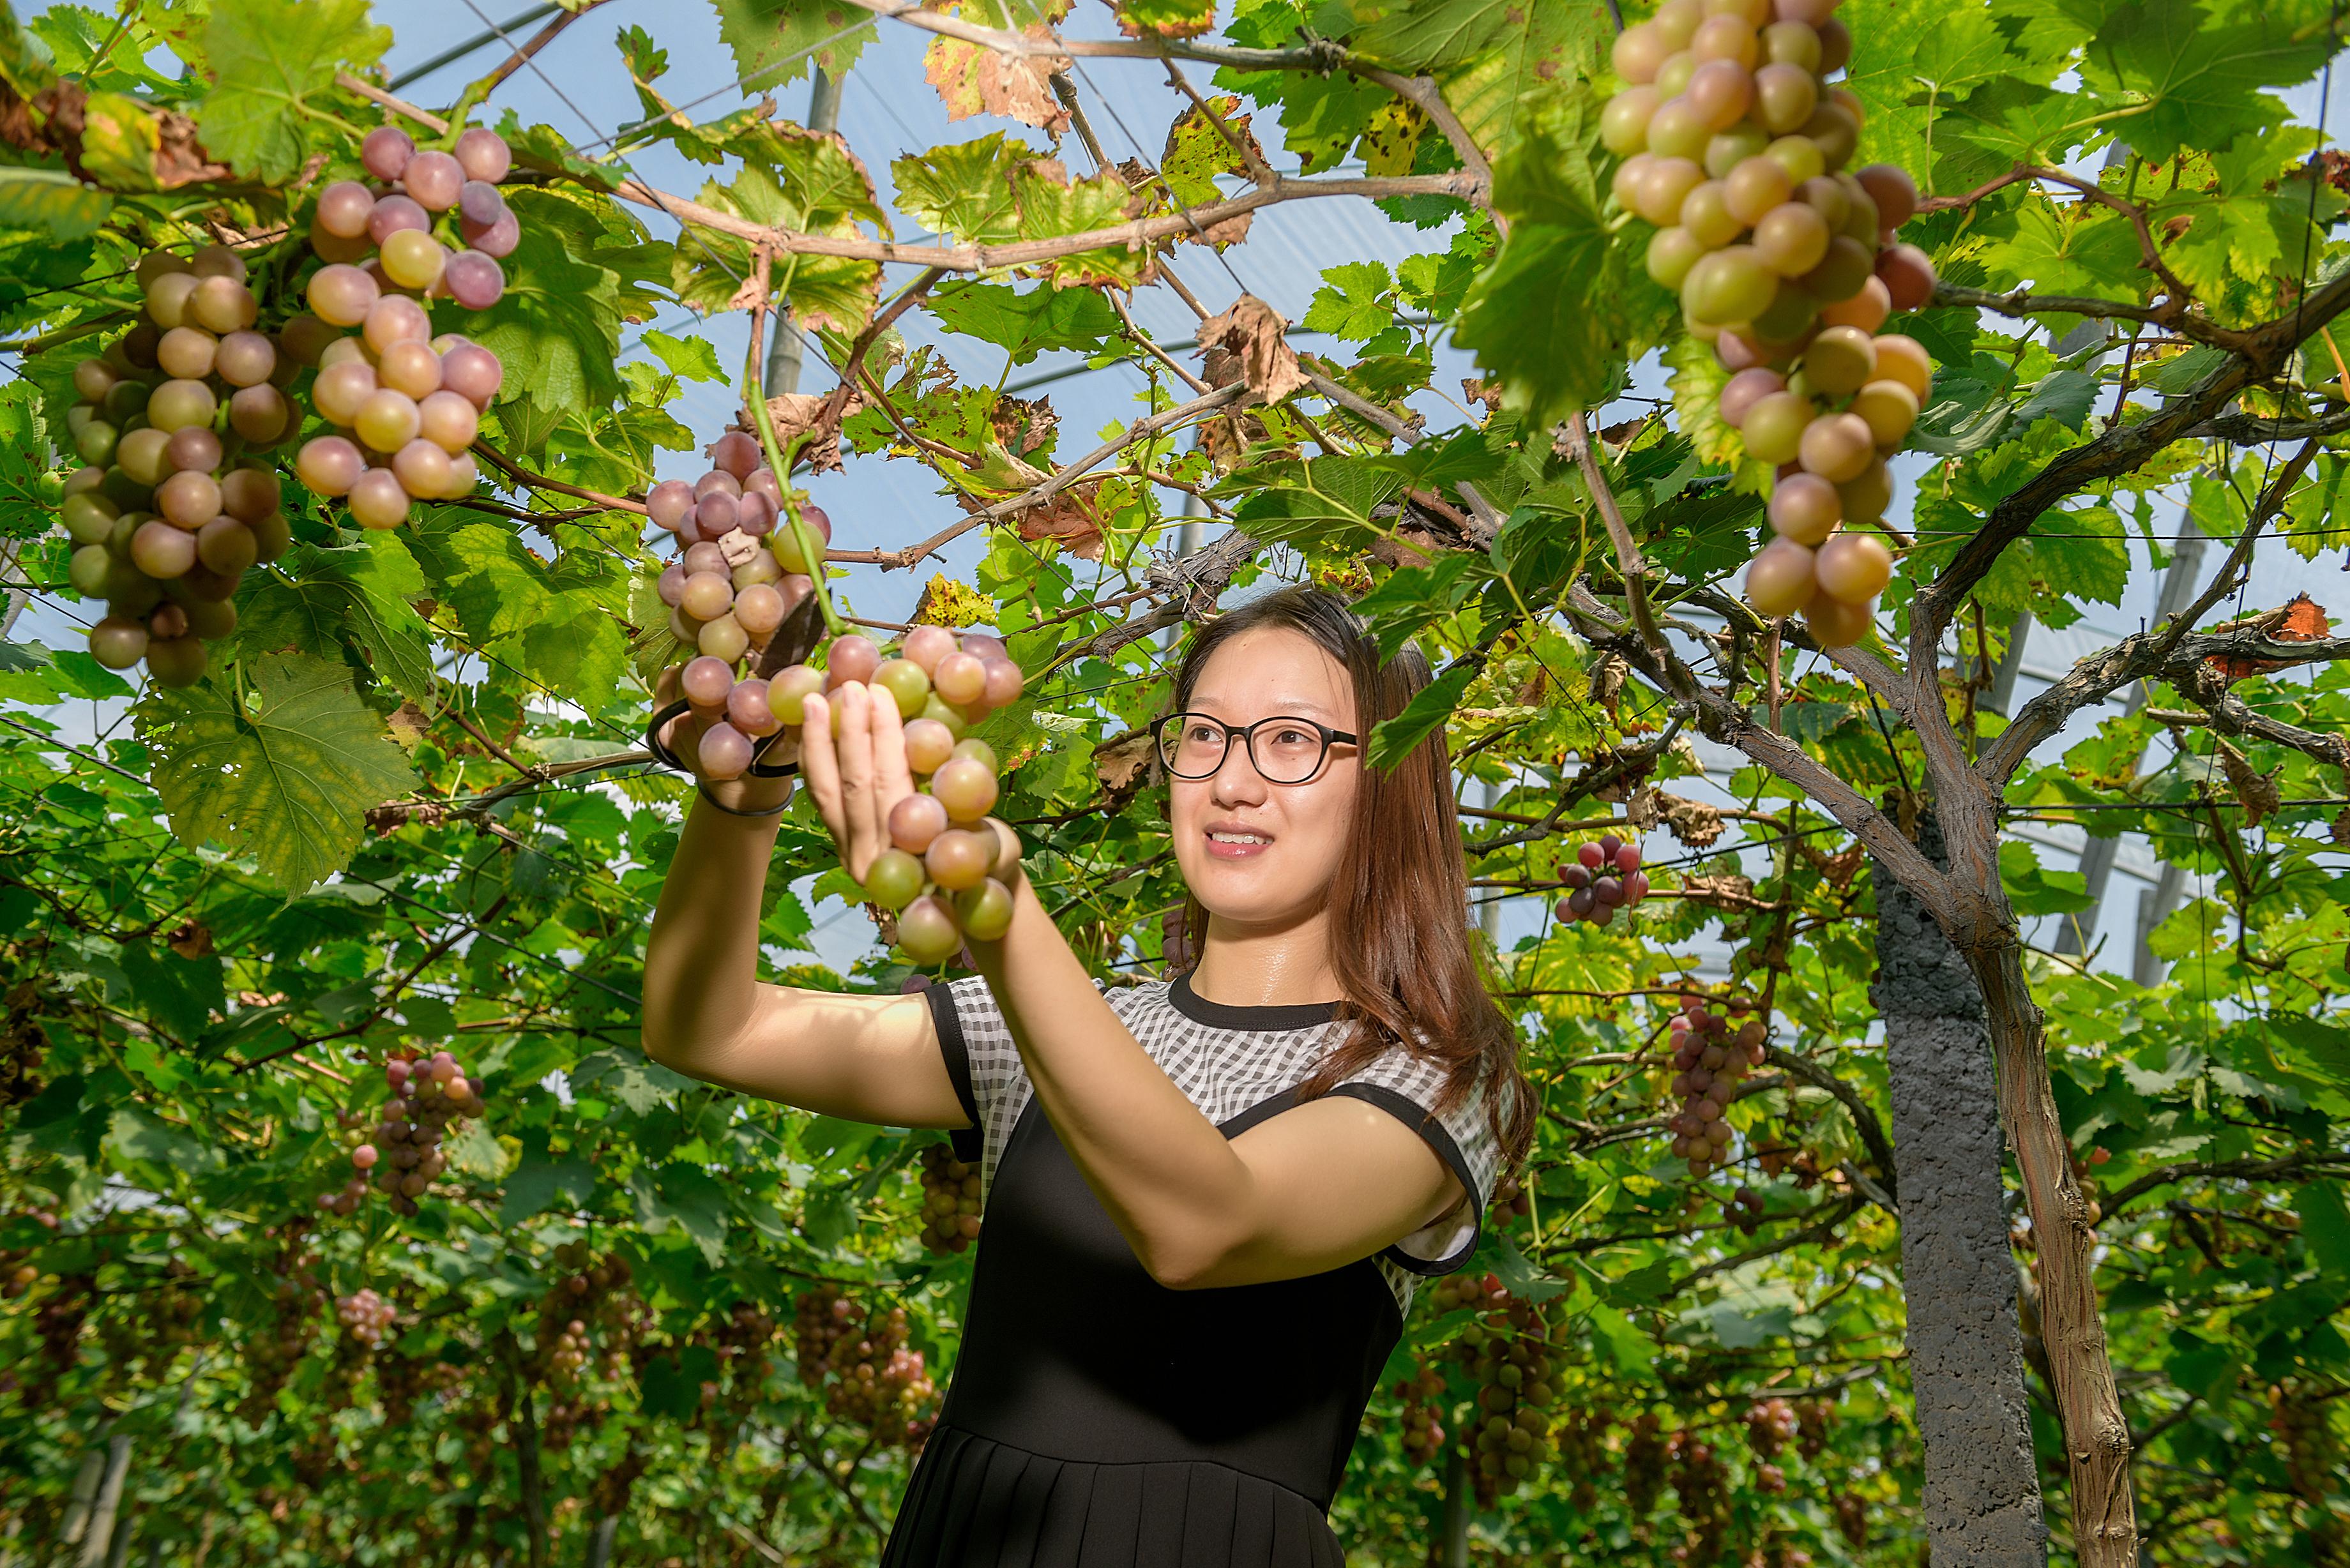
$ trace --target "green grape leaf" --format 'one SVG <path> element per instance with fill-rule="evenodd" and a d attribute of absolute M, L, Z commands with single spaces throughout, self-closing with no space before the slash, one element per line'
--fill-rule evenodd
<path fill-rule="evenodd" d="M 964 142 L 949 144 L 897 159 L 890 166 L 899 211 L 931 232 L 971 244 L 1002 244 L 1018 236 L 1018 212 L 1012 182 L 1013 171 L 1034 157 L 1032 151 L 999 131 Z"/>
<path fill-rule="evenodd" d="M 1478 673 L 1478 667 L 1469 662 L 1455 662 L 1424 688 L 1396 716 L 1375 726 L 1366 758 L 1375 767 L 1390 770 L 1446 723 Z"/>
<path fill-rule="evenodd" d="M 837 80 L 844 78 L 875 33 L 873 16 L 841 0 L 714 0 L 721 38 L 730 49 L 745 92 L 765 91 L 806 76 L 811 61 Z"/>
<path fill-rule="evenodd" d="M 1099 351 L 1122 327 L 1116 315 L 1099 291 L 1084 288 L 1058 289 L 1043 287 L 1022 291 L 1005 286 L 972 283 L 957 286 L 932 296 L 933 314 L 950 330 L 1006 348 L 1015 365 L 1030 364 L 1040 353 L 1054 350 Z"/>
<path fill-rule="evenodd" d="M 768 124 L 750 145 L 735 147 L 744 165 L 730 184 L 706 182 L 699 198 L 703 204 L 767 225 L 843 238 L 863 238 L 859 222 L 872 222 L 887 234 L 889 229 L 863 165 L 839 136 Z M 882 275 L 877 262 L 794 253 L 774 261 L 770 287 L 787 299 L 803 329 L 853 332 L 863 325 L 879 296 Z M 705 312 L 732 308 L 756 266 L 749 241 L 698 228 L 691 242 L 678 246 L 671 258 L 671 282 L 681 301 Z"/>
<path fill-rule="evenodd" d="M 55 241 L 77 240 L 96 231 L 111 213 L 115 199 L 109 192 L 88 186 L 65 171 L 26 167 L 0 167 L 0 227 L 43 231 Z"/>
<path fill-rule="evenodd" d="M 187 844 L 220 842 L 252 857 L 265 876 L 292 895 L 306 891 L 344 867 L 359 844 L 365 810 L 410 791 L 417 782 L 379 716 L 359 701 L 348 667 L 304 655 L 270 654 L 248 666 L 251 691 L 240 703 L 221 676 L 181 691 L 155 691 L 134 710 L 140 732 L 156 753 L 151 776 L 176 836 Z"/>
<path fill-rule="evenodd" d="M 2197 0 L 2138 0 L 2110 11 L 2081 58 L 2084 82 L 2096 90 L 2126 98 L 2132 111 L 2126 132 L 2132 148 L 2152 162 L 2167 163 L 2184 147 L 2216 150 L 2227 147 L 2240 135 L 2270 130 L 2284 114 L 2282 103 L 2258 89 L 2290 86 L 2305 80 L 2323 67 L 2332 49 L 2332 32 L 2322 26 L 2297 30 L 2293 18 L 2268 6 L 2247 8 L 2220 22 Z"/>
<path fill-rule="evenodd" d="M 425 580 L 406 548 L 392 535 L 369 534 L 356 545 L 333 549 L 298 544 L 287 556 L 285 574 L 265 576 L 244 597 L 235 631 L 237 644 L 249 656 L 287 649 L 325 658 L 348 658 L 359 668 L 369 669 L 421 704 L 435 702 L 437 685 L 428 628 L 409 602 L 425 592 Z"/>
<path fill-rule="evenodd" d="M 312 101 L 330 92 L 338 67 L 373 63 L 391 43 L 390 28 L 370 25 L 368 0 L 239 0 L 213 8 L 203 34 L 203 58 L 213 83 L 195 112 L 205 150 L 238 172 L 275 184 L 292 178 L 311 149 L 309 122 L 326 112 Z"/>
<path fill-rule="evenodd" d="M 1375 261 L 1340 264 L 1323 271 L 1323 286 L 1316 291 L 1301 325 L 1353 342 L 1367 342 L 1396 325 L 1396 302 L 1391 293 L 1392 280 L 1386 264 Z"/>

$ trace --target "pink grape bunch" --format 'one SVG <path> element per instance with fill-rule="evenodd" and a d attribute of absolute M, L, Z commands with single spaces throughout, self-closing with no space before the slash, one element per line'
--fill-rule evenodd
<path fill-rule="evenodd" d="M 1648 877 L 1641 869 L 1640 847 L 1611 834 L 1578 846 L 1575 862 L 1561 870 L 1560 881 L 1571 890 L 1555 907 L 1561 922 L 1587 921 L 1605 928 L 1620 909 L 1631 908 L 1643 901 L 1649 892 Z"/>
<path fill-rule="evenodd" d="M 982 1223 L 981 1179 L 978 1168 L 957 1158 L 946 1143 L 932 1143 L 925 1147 L 920 1160 L 920 1179 L 924 1196 L 921 1243 L 931 1253 L 963 1252 L 977 1240 Z"/>
<path fill-rule="evenodd" d="M 500 262 L 518 243 L 520 225 L 497 188 L 511 166 L 511 151 L 496 133 L 480 126 L 463 131 L 451 151 L 420 150 L 403 130 L 381 126 L 363 139 L 359 160 L 375 181 L 338 180 L 322 191 L 310 222 L 307 243 L 324 264 L 305 286 L 307 312 L 288 321 L 285 336 L 302 363 L 317 368 L 310 405 L 337 431 L 307 441 L 296 456 L 296 474 L 321 498 L 340 498 L 361 527 L 390 530 L 409 520 L 414 501 L 447 501 L 471 494 L 480 477 L 471 452 L 480 416 L 502 384 L 503 367 L 494 352 L 457 334 L 433 332 L 428 306 L 445 298 L 469 311 L 495 306 L 505 287 Z"/>
<path fill-rule="evenodd" d="M 394 1323 L 396 1313 L 394 1305 L 370 1288 L 364 1288 L 336 1299 L 337 1316 L 348 1336 L 356 1343 L 370 1350 L 379 1345 Z"/>
<path fill-rule="evenodd" d="M 928 784 L 893 807 L 888 825 L 892 844 L 875 857 L 861 884 L 871 901 L 897 917 L 897 947 L 916 966 L 938 965 L 959 951 L 966 937 L 993 941 L 1007 929 L 1014 911 L 1011 888 L 1022 849 L 1012 828 L 989 815 L 1000 794 L 997 754 L 968 729 L 1020 695 L 1025 676 L 994 636 L 920 624 L 907 633 L 893 657 L 863 634 L 844 634 L 827 644 L 823 669 L 795 663 L 768 677 L 738 678 L 733 663 L 707 652 L 687 662 L 677 676 L 680 693 L 702 727 L 692 763 L 703 779 L 733 779 L 750 770 L 760 741 L 781 732 L 796 738 L 806 699 L 862 682 L 891 701 L 901 720 L 909 769 Z"/>
<path fill-rule="evenodd" d="M 1853 36 L 1834 13 L 1841 0 L 1665 0 L 1651 17 L 1623 31 L 1614 47 L 1614 69 L 1626 85 L 1602 111 L 1602 140 L 1624 160 L 1613 180 L 1617 203 L 1656 227 L 1646 255 L 1650 277 L 1679 295 L 1689 331 L 1712 345 L 1730 378 L 1718 406 L 1750 457 L 1774 469 L 1768 516 L 1774 535 L 1749 566 L 1748 602 L 1767 618 L 1800 614 L 1822 646 L 1847 646 L 1866 634 L 1893 559 L 1877 535 L 1847 530 L 1880 522 L 1894 493 L 1885 460 L 1903 446 L 1931 382 L 1930 358 L 1914 338 L 1879 331 L 1890 313 L 1927 305 L 1936 282 L 1929 258 L 1893 235 L 1918 208 L 1918 192 L 1906 171 L 1882 163 L 1846 172 L 1866 116 L 1859 98 L 1834 78 L 1851 59 Z"/>
<path fill-rule="evenodd" d="M 127 670 L 145 660 L 151 680 L 166 688 L 192 686 L 207 669 L 206 643 L 231 634 L 237 619 L 233 597 L 246 568 L 279 557 L 291 543 L 276 475 L 263 453 L 290 436 L 298 422 L 283 388 L 299 369 L 283 337 L 258 329 L 260 307 L 240 255 L 215 244 L 189 256 L 156 250 L 140 260 L 140 319 L 99 356 L 78 363 L 66 431 L 82 465 L 65 481 L 59 520 L 74 545 L 68 577 L 78 593 L 107 601 L 107 612 L 88 632 L 89 651 L 108 669 Z"/>
<path fill-rule="evenodd" d="M 811 571 L 785 520 L 785 492 L 754 438 L 741 431 L 729 431 L 705 450 L 713 466 L 693 483 L 670 479 L 653 486 L 645 497 L 649 518 L 675 539 L 679 552 L 657 582 L 658 596 L 671 612 L 670 631 L 681 645 L 730 666 L 764 649 L 774 633 L 812 591 Z M 819 541 L 829 542 L 833 525 L 819 507 L 803 505 L 799 514 Z"/>
<path fill-rule="evenodd" d="M 356 1127 L 347 1137 L 354 1175 L 339 1192 L 321 1195 L 318 1207 L 338 1214 L 351 1214 L 364 1199 L 369 1184 L 386 1194 L 395 1213 L 411 1217 L 418 1212 L 416 1200 L 448 1167 L 442 1145 L 466 1121 L 484 1115 L 482 1084 L 468 1079 L 452 1054 L 443 1050 L 428 1056 L 395 1056 L 384 1064 L 390 1094 L 371 1137 Z"/>
<path fill-rule="evenodd" d="M 1692 1177 L 1702 1178 L 1727 1158 L 1733 1137 L 1726 1117 L 1740 1081 L 1766 1060 L 1767 1028 L 1760 1019 L 1749 1017 L 1733 1028 L 1732 1020 L 1751 1011 L 1744 999 L 1731 999 L 1725 1012 L 1716 1012 L 1705 998 L 1687 994 L 1670 1022 L 1671 1092 L 1681 1103 L 1666 1123 L 1674 1135 L 1671 1154 L 1688 1161 Z"/>
<path fill-rule="evenodd" d="M 910 1321 L 903 1307 L 867 1308 L 846 1295 L 839 1285 L 827 1282 L 800 1295 L 795 1303 L 795 1351 L 799 1379 L 811 1389 L 821 1387 L 829 1414 L 870 1428 L 876 1444 L 919 1450 L 932 1430 L 937 1391 L 923 1354 L 909 1345 Z"/>
<path fill-rule="evenodd" d="M 1415 1466 L 1430 1463 L 1442 1450 L 1447 1435 L 1444 1420 L 1448 1389 L 1443 1374 L 1420 1355 L 1413 1357 L 1413 1376 L 1396 1381 L 1391 1389 L 1402 1403 L 1400 1440 L 1409 1462 Z"/>

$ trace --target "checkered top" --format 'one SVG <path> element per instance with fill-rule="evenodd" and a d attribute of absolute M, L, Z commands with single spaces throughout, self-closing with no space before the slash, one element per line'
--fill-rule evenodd
<path fill-rule="evenodd" d="M 1112 1009 L 1156 1063 L 1211 1121 L 1222 1127 L 1263 1106 L 1304 1081 L 1323 1054 L 1341 1042 L 1347 1025 L 1330 1020 L 1327 1006 L 1236 1008 L 1206 1002 L 1180 980 L 1104 992 Z M 1452 1272 L 1472 1254 L 1501 1158 L 1479 1095 L 1443 1118 L 1432 1113 L 1443 1079 L 1441 1068 L 1399 1046 L 1332 1091 L 1378 1104 L 1419 1132 L 1458 1177 L 1470 1197 L 1465 1205 L 1384 1251 L 1376 1262 L 1407 1314 L 1416 1278 Z M 996 1167 L 1034 1089 L 1004 1018 L 983 978 L 970 977 L 928 990 L 942 1049 L 975 1127 L 953 1135 L 959 1155 L 980 1165 L 983 1193 L 991 1191 Z"/>

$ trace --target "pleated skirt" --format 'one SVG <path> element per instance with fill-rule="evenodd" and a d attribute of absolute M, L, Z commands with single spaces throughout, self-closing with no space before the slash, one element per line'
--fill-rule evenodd
<path fill-rule="evenodd" d="M 1342 1552 L 1322 1511 L 1309 1499 L 1286 1488 L 1220 1464 L 1197 1461 L 1100 1464 L 1054 1459 L 943 1425 L 932 1433 L 918 1463 L 880 1563 L 886 1568 L 1345 1568 Z"/>

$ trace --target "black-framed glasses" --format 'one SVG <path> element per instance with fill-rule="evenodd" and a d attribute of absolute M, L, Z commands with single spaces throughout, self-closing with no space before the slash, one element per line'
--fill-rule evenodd
<path fill-rule="evenodd" d="M 1282 715 L 1265 718 L 1245 727 L 1234 727 L 1203 713 L 1184 712 L 1167 715 L 1154 721 L 1151 729 L 1160 763 L 1171 776 L 1190 780 L 1211 778 L 1222 767 L 1233 737 L 1240 737 L 1254 768 L 1269 783 L 1278 784 L 1305 784 L 1320 771 L 1331 743 L 1359 744 L 1357 736 L 1301 717 Z"/>

